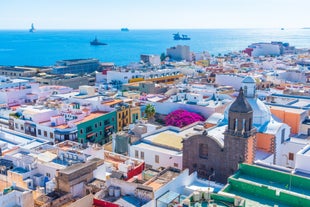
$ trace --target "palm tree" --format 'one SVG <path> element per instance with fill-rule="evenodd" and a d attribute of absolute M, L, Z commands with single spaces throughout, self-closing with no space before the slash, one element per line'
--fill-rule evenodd
<path fill-rule="evenodd" d="M 153 118 L 155 114 L 155 107 L 151 104 L 147 104 L 145 109 L 145 113 L 147 117 L 149 120 Z"/>

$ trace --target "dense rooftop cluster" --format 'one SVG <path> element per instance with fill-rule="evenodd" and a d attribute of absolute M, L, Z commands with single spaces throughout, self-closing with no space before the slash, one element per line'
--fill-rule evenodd
<path fill-rule="evenodd" d="M 205 52 L 191 52 L 189 47 L 180 45 L 168 48 L 164 59 L 157 55 L 141 55 L 141 61 L 122 67 L 116 66 L 112 63 L 101 63 L 96 59 L 85 59 L 63 60 L 50 67 L 22 66 L 0 66 L 0 79 L 0 189 L 3 193 L 0 199 L 0 206 L 83 206 L 87 207 L 124 206 L 257 206 L 261 204 L 268 206 L 310 206 L 309 188 L 310 116 L 310 53 L 308 49 L 298 49 L 284 42 L 253 43 L 243 51 L 215 56 Z"/>

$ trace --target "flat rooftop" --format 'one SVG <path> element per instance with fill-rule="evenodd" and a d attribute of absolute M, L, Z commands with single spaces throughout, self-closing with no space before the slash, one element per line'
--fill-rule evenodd
<path fill-rule="evenodd" d="M 75 122 L 76 125 L 89 121 L 104 115 L 108 113 L 105 112 L 91 112 L 93 113 L 89 113 L 91 114 L 87 116 L 83 119 L 79 121 Z"/>
<path fill-rule="evenodd" d="M 274 207 L 274 204 L 278 204 L 280 206 L 295 206 L 298 202 L 302 207 L 306 203 L 310 204 L 310 179 L 308 178 L 263 167 L 255 166 L 256 165 L 241 164 L 239 167 L 239 171 L 228 179 L 228 186 L 222 191 L 224 192 L 236 195 L 246 199 L 246 206 L 270 206 Z M 290 205 L 289 202 L 293 202 Z"/>
<path fill-rule="evenodd" d="M 144 184 L 145 185 L 153 188 L 154 192 L 155 191 L 161 188 L 161 187 L 169 182 L 178 176 L 179 176 L 180 172 L 179 171 L 175 171 L 170 169 L 165 169 L 167 170 L 162 172 L 164 173 L 158 175 L 157 177 L 152 179 Z"/>
<path fill-rule="evenodd" d="M 305 112 L 307 110 L 296 108 L 289 108 L 285 106 L 270 106 L 270 109 L 280 110 L 284 110 L 283 111 L 292 113 L 297 114 L 301 114 Z M 308 103 L 309 105 L 310 103 L 310 102 Z"/>
<path fill-rule="evenodd" d="M 147 150 L 145 151 L 150 150 L 155 151 L 167 154 L 174 155 L 180 155 L 180 156 L 183 154 L 178 151 L 161 147 L 146 143 L 142 142 L 141 142 L 137 144 L 134 144 L 140 148 Z"/>
<path fill-rule="evenodd" d="M 90 166 L 93 165 L 93 162 L 89 161 L 91 162 L 83 163 L 77 163 L 73 165 L 69 166 L 64 169 L 63 169 L 59 172 L 66 174 L 70 174 L 77 171 L 81 170 Z"/>
<path fill-rule="evenodd" d="M 174 130 L 167 128 L 167 130 L 162 131 L 152 134 L 148 136 L 144 137 L 144 140 L 148 141 L 155 144 L 168 147 L 174 149 L 178 150 L 182 150 L 183 148 L 183 143 L 182 145 L 183 138 L 196 134 L 201 133 L 201 131 L 198 131 L 194 129 L 198 126 L 201 126 L 202 128 L 202 125 L 196 125 L 194 126 L 189 128 L 181 131 Z"/>

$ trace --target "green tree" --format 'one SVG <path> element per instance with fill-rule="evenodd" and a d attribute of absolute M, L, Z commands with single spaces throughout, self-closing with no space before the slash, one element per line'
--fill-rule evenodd
<path fill-rule="evenodd" d="M 155 107 L 151 104 L 147 104 L 144 112 L 145 112 L 146 115 L 148 119 L 150 119 L 154 117 L 155 115 Z"/>
<path fill-rule="evenodd" d="M 165 53 L 161 53 L 160 58 L 161 61 L 163 61 L 167 58 L 166 57 Z"/>

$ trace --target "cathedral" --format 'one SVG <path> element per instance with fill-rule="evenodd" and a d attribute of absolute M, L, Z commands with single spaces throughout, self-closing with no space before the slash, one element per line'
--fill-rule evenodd
<path fill-rule="evenodd" d="M 209 179 L 222 183 L 226 183 L 228 177 L 237 171 L 239 163 L 243 163 L 253 164 L 255 160 L 259 159 L 257 151 L 260 151 L 273 157 L 274 163 L 276 162 L 276 154 L 277 148 L 289 137 L 290 128 L 285 124 L 277 122 L 272 116 L 268 107 L 256 97 L 256 93 L 255 80 L 250 77 L 246 77 L 242 82 L 242 86 L 236 99 L 226 110 L 224 116 L 225 117 L 221 124 L 211 129 L 207 129 L 204 134 L 197 134 L 183 139 L 183 169 L 188 168 L 190 173 L 197 171 L 198 177 Z"/>

